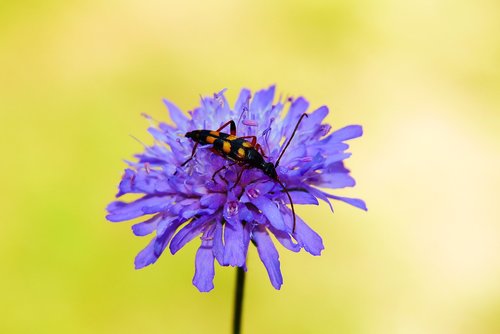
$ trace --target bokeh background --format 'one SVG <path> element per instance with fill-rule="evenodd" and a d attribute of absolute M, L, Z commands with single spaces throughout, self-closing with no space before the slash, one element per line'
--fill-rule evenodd
<path fill-rule="evenodd" d="M 243 327 L 244 333 L 500 333 L 500 217 L 498 213 L 500 180 L 500 2 L 492 0 L 466 1 L 214 1 L 23 1 L 0 2 L 0 130 L 1 141 L 0 260 L 0 333 L 229 333 L 235 270 L 217 267 L 214 291 L 202 295 L 191 285 L 196 241 L 174 256 L 165 253 L 155 265 L 136 272 L 133 268 L 134 255 L 147 244 L 147 239 L 132 236 L 129 223 L 113 224 L 105 221 L 105 205 L 112 200 L 126 160 L 142 148 L 130 135 L 151 143 L 141 112 L 169 121 L 161 99 L 166 96 L 186 111 L 198 105 L 199 97 L 228 87 L 227 97 L 233 102 L 240 88 L 260 89 L 276 83 L 279 93 L 307 97 L 313 108 L 325 104 L 333 110 L 328 120 L 337 128 L 350 124 L 363 124 L 366 135 L 350 143 L 354 156 L 347 161 L 359 185 L 336 193 L 364 198 L 370 207 L 367 213 L 338 202 L 334 215 L 325 205 L 297 210 L 324 238 L 326 248 L 321 258 L 280 250 L 285 283 L 281 291 L 274 291 L 254 249 L 250 252 Z"/>

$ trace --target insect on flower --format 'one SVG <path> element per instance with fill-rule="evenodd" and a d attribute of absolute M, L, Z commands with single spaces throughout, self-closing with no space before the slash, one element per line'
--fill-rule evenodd
<path fill-rule="evenodd" d="M 137 255 L 134 262 L 136 270 L 156 262 L 166 250 L 175 255 L 188 243 L 195 242 L 199 245 L 195 255 L 193 284 L 202 292 L 214 289 L 215 265 L 246 268 L 249 252 L 255 250 L 267 272 L 273 288 L 280 289 L 283 283 L 278 245 L 284 250 L 295 252 L 303 250 L 314 256 L 320 255 L 324 249 L 323 240 L 295 211 L 294 205 L 318 205 L 320 200 L 328 204 L 333 212 L 331 200 L 343 202 L 364 210 L 367 205 L 360 199 L 335 195 L 330 191 L 354 186 L 355 182 L 344 162 L 350 157 L 348 141 L 363 135 L 362 126 L 349 125 L 334 131 L 326 121 L 329 110 L 325 105 L 311 110 L 308 101 L 302 96 L 288 99 L 276 98 L 275 86 L 254 92 L 243 88 L 234 103 L 230 104 L 222 91 L 210 97 L 202 97 L 199 105 L 186 113 L 168 100 L 164 100 L 170 115 L 171 124 L 146 117 L 151 124 L 148 130 L 155 140 L 151 145 L 144 145 L 143 151 L 135 155 L 136 159 L 129 161 L 118 186 L 117 199 L 107 206 L 107 219 L 112 222 L 123 222 L 141 218 L 131 228 L 136 236 L 149 238 L 149 243 Z"/>
<path fill-rule="evenodd" d="M 308 117 L 307 113 L 303 113 L 297 122 L 295 127 L 288 141 L 282 150 L 275 164 L 264 161 L 265 154 L 261 146 L 257 141 L 257 136 L 250 136 L 236 137 L 236 125 L 232 120 L 225 123 L 218 129 L 214 131 L 210 130 L 196 130 L 185 133 L 185 137 L 192 139 L 195 143 L 191 155 L 181 166 L 185 166 L 195 155 L 198 144 L 204 145 L 209 144 L 213 145 L 211 151 L 229 160 L 234 161 L 230 166 L 237 164 L 244 167 L 239 173 L 233 187 L 237 185 L 245 168 L 256 168 L 261 170 L 272 179 L 280 184 L 289 199 L 292 211 L 293 219 L 293 225 L 292 232 L 295 232 L 296 220 L 294 207 L 292 199 L 288 191 L 277 175 L 276 168 L 294 136 L 300 123 L 304 117 Z M 211 179 L 215 181 L 215 175 L 228 167 L 224 165 L 215 171 Z M 230 125 L 230 134 L 219 132 Z M 245 140 L 251 138 L 251 142 Z"/>

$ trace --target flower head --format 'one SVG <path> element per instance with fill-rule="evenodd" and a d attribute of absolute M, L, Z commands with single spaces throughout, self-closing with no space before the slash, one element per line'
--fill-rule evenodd
<path fill-rule="evenodd" d="M 238 266 L 246 269 L 246 259 L 250 242 L 255 245 L 273 286 L 278 290 L 283 283 L 278 252 L 270 236 L 271 233 L 283 247 L 294 252 L 303 249 L 313 255 L 319 255 L 324 248 L 321 237 L 297 215 L 295 230 L 293 226 L 294 217 L 289 207 L 289 200 L 282 186 L 261 169 L 236 164 L 225 157 L 214 153 L 211 145 L 199 145 L 193 159 L 184 164 L 191 156 L 194 144 L 193 140 L 184 136 L 188 132 L 201 129 L 214 130 L 231 119 L 237 124 L 237 136 L 256 136 L 266 162 L 275 163 L 284 147 L 281 143 L 292 136 L 295 126 L 301 115 L 307 111 L 309 104 L 303 97 L 275 101 L 275 86 L 256 92 L 253 98 L 249 90 L 242 90 L 233 108 L 228 104 L 223 91 L 201 100 L 201 105 L 189 113 L 190 118 L 168 100 L 164 100 L 175 126 L 153 121 L 149 131 L 155 139 L 154 145 L 144 147 L 144 152 L 136 156 L 137 162 L 129 162 L 119 185 L 118 197 L 130 193 L 143 195 L 132 202 L 116 201 L 109 204 L 107 219 L 115 223 L 141 217 L 146 220 L 131 226 L 135 236 L 153 235 L 151 241 L 136 257 L 134 266 L 138 269 L 156 262 L 167 246 L 173 255 L 197 236 L 201 238 L 201 244 L 196 254 L 193 284 L 201 291 L 213 290 L 214 260 L 223 266 Z M 286 188 L 295 204 L 318 204 L 318 199 L 327 202 L 333 210 L 330 198 L 367 210 L 363 200 L 338 196 L 324 192 L 324 188 L 354 187 L 355 182 L 342 162 L 351 155 L 345 152 L 348 146 L 344 141 L 361 136 L 362 128 L 355 124 L 330 133 L 330 125 L 321 123 L 328 114 L 328 107 L 322 106 L 308 114 L 299 125 L 294 137 L 275 170 L 279 179 Z M 285 109 L 289 109 L 283 119 L 281 114 Z"/>

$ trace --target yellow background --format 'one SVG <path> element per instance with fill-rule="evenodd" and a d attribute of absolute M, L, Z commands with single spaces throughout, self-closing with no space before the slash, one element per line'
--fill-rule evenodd
<path fill-rule="evenodd" d="M 129 223 L 113 224 L 104 220 L 106 204 L 112 200 L 126 160 L 142 148 L 129 134 L 151 143 L 142 112 L 167 121 L 161 98 L 168 97 L 186 111 L 198 105 L 199 97 L 226 88 L 232 103 L 240 88 L 260 89 L 275 83 L 282 94 L 304 95 L 314 108 L 326 103 L 332 110 L 328 120 L 337 128 L 349 124 L 363 124 L 366 135 L 352 142 L 353 157 L 347 161 L 359 185 L 339 193 L 365 199 L 370 210 L 366 213 L 339 202 L 333 215 L 326 206 L 299 208 L 298 213 L 323 236 L 326 248 L 321 257 L 293 254 L 279 247 L 285 284 L 280 292 L 273 289 L 254 249 L 249 253 L 249 269 L 243 320 L 245 333 L 500 333 L 500 218 L 498 213 L 500 180 L 500 3 L 496 1 L 274 1 L 178 2 L 156 1 L 1 1 L 0 6 L 0 178 L 0 333 L 228 333 L 233 299 L 234 269 L 217 267 L 214 291 L 202 295 L 192 285 L 196 241 L 174 256 L 165 253 L 155 265 L 135 272 L 132 259 L 149 239 L 132 236 Z"/>

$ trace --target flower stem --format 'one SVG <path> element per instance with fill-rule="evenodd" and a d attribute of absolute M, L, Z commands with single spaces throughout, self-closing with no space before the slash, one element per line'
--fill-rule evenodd
<path fill-rule="evenodd" d="M 241 332 L 242 305 L 243 301 L 243 297 L 245 277 L 245 270 L 241 267 L 237 267 L 237 275 L 235 295 L 234 313 L 233 322 L 233 334 L 240 334 Z"/>

